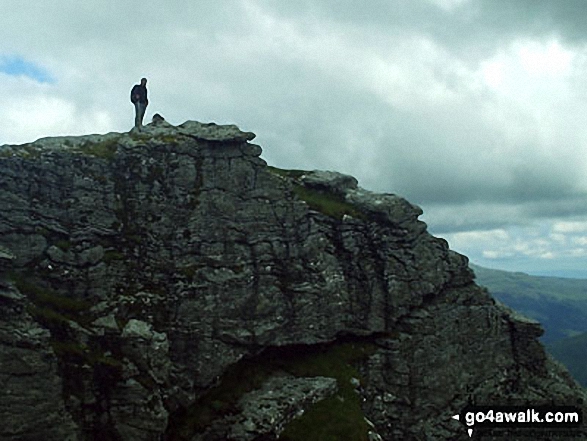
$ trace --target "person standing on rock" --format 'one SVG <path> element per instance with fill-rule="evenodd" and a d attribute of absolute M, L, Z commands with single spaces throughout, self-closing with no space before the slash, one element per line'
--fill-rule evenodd
<path fill-rule="evenodd" d="M 134 86 L 131 91 L 131 101 L 135 107 L 135 126 L 139 131 L 141 130 L 143 118 L 148 104 L 147 91 L 146 85 L 147 83 L 147 78 L 142 78 L 140 83 Z"/>

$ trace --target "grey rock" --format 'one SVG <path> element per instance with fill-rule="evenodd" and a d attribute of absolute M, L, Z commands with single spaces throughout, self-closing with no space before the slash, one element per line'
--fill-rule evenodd
<path fill-rule="evenodd" d="M 127 339 L 130 338 L 136 338 L 148 341 L 150 341 L 154 339 L 156 333 L 152 330 L 152 325 L 141 320 L 131 319 L 125 326 L 122 332 L 122 337 Z"/>
<path fill-rule="evenodd" d="M 102 334 L 107 333 L 119 333 L 120 331 L 118 324 L 114 315 L 110 314 L 110 315 L 98 318 L 92 323 L 92 327 L 98 329 L 98 333 Z"/>
<path fill-rule="evenodd" d="M 240 411 L 237 416 L 229 416 L 214 423 L 207 431 L 192 438 L 192 441 L 251 440 L 269 436 L 277 438 L 287 424 L 300 415 L 313 404 L 334 394 L 337 390 L 337 384 L 335 379 L 326 377 L 298 378 L 291 376 L 277 376 L 269 379 L 263 384 L 262 388 L 245 394 L 240 399 L 238 405 Z"/>
<path fill-rule="evenodd" d="M 368 437 L 369 441 L 383 441 L 383 439 L 378 433 L 371 431 L 368 432 Z"/>
<path fill-rule="evenodd" d="M 235 127 L 189 121 L 177 127 L 157 118 L 141 132 L 47 138 L 23 146 L 0 146 L 0 379 L 11 387 L 0 391 L 0 421 L 10 421 L 0 429 L 0 438 L 89 440 L 98 437 L 131 440 L 158 440 L 169 435 L 169 422 L 179 420 L 184 410 L 208 397 L 235 366 L 272 348 L 306 349 L 325 344 L 337 345 L 354 339 L 375 349 L 356 362 L 365 416 L 374 424 L 372 437 L 386 439 L 469 439 L 462 427 L 451 419 L 472 397 L 480 404 L 519 402 L 573 404 L 586 399 L 585 392 L 547 355 L 538 340 L 541 327 L 496 303 L 485 290 L 476 285 L 466 257 L 450 250 L 446 241 L 431 236 L 418 218 L 423 211 L 397 195 L 373 193 L 359 187 L 354 178 L 334 172 L 277 172 L 267 167 L 251 134 Z M 274 376 L 262 386 L 236 398 L 234 419 L 215 418 L 200 435 L 222 429 L 219 433 L 276 435 L 292 416 L 314 399 L 317 384 L 305 389 L 306 379 Z M 338 217 L 319 204 L 305 199 L 299 188 L 319 194 L 325 200 L 353 209 Z M 20 293 L 9 280 L 17 272 L 29 291 Z M 266 402 L 273 422 L 254 409 L 260 401 Z M 291 406 L 285 395 L 295 395 L 297 404 Z M 279 390 L 278 400 L 269 396 Z"/>
<path fill-rule="evenodd" d="M 7 289 L 0 287 L 0 382 L 2 386 L 0 393 L 0 440 L 37 440 L 42 433 L 42 439 L 50 441 L 68 440 L 75 441 L 82 439 L 79 429 L 66 409 L 62 395 L 63 381 L 59 374 L 56 357 L 50 345 L 50 333 L 37 324 L 25 310 L 31 306 L 23 295 L 13 287 Z"/>
<path fill-rule="evenodd" d="M 156 441 L 160 440 L 160 434 L 165 430 L 168 420 L 168 412 L 165 408 L 160 395 L 150 390 L 134 379 L 128 379 L 127 381 L 118 385 L 112 398 L 121 405 L 111 407 L 111 423 L 114 423 L 118 434 L 124 440 L 137 440 Z M 140 412 L 136 411 L 140 408 Z"/>
<path fill-rule="evenodd" d="M 213 123 L 204 124 L 196 121 L 188 121 L 178 126 L 180 132 L 199 139 L 210 141 L 231 142 L 231 141 L 244 142 L 254 139 L 256 135 L 251 132 L 243 132 L 235 125 L 217 125 Z"/>
<path fill-rule="evenodd" d="M 5 246 L 11 250 L 14 257 L 13 262 L 17 265 L 25 265 L 38 258 L 47 249 L 47 242 L 43 236 L 36 234 L 29 234 L 13 233 L 4 235 L 3 239 Z"/>
<path fill-rule="evenodd" d="M 319 171 L 315 170 L 304 174 L 300 179 L 302 183 L 306 186 L 323 190 L 338 194 L 344 195 L 347 190 L 354 190 L 358 188 L 358 181 L 354 177 L 340 173 L 331 171 Z"/>
<path fill-rule="evenodd" d="M 11 285 L 4 282 L 0 282 L 0 296 L 8 303 L 12 303 L 13 305 L 17 305 L 21 302 L 25 301 L 26 297 L 23 295 L 16 289 Z"/>
<path fill-rule="evenodd" d="M 16 257 L 14 255 L 10 250 L 5 247 L 0 247 L 0 296 L 11 297 L 15 295 L 9 284 L 6 283 L 6 274 L 12 267 L 14 261 Z"/>
<path fill-rule="evenodd" d="M 123 352 L 142 372 L 150 377 L 155 383 L 162 384 L 168 381 L 170 365 L 169 356 L 169 343 L 166 334 L 154 331 L 152 325 L 141 320 L 131 319 L 124 328 L 121 335 Z"/>
<path fill-rule="evenodd" d="M 166 122 L 163 116 L 162 116 L 158 113 L 157 113 L 153 115 L 152 120 L 153 125 L 161 125 L 165 123 L 167 123 Z M 168 122 L 169 126 L 171 126 Z"/>
<path fill-rule="evenodd" d="M 104 250 L 102 246 L 99 245 L 94 247 L 84 250 L 79 253 L 78 262 L 77 262 L 79 266 L 93 266 L 100 262 L 104 256 Z"/>
<path fill-rule="evenodd" d="M 423 213 L 421 209 L 398 196 L 391 194 L 380 194 L 371 192 L 361 188 L 346 191 L 346 197 L 347 201 L 355 205 L 362 210 L 377 218 L 382 219 L 392 224 L 404 229 L 408 232 L 412 230 L 419 234 L 425 231 L 426 227 L 424 223 L 416 219 Z"/>
<path fill-rule="evenodd" d="M 0 262 L 10 262 L 14 260 L 15 258 L 14 254 L 11 251 L 4 247 L 0 247 Z"/>

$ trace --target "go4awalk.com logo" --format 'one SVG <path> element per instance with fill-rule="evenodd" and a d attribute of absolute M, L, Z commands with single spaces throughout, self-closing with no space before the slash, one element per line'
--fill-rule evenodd
<path fill-rule="evenodd" d="M 582 412 L 580 408 L 569 406 L 539 406 L 535 407 L 507 406 L 467 406 L 460 413 L 451 417 L 465 425 L 469 438 L 473 436 L 474 430 L 484 431 L 490 429 L 527 429 L 546 430 L 550 432 L 576 430 L 582 426 Z"/>

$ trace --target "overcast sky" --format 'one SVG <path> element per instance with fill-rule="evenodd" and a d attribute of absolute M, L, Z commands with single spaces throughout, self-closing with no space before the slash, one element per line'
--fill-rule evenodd
<path fill-rule="evenodd" d="M 168 0 L 162 1 L 78 0 L 0 0 L 0 144 L 29 142 L 43 136 L 129 131 L 135 112 L 129 100 L 129 89 L 144 76 L 148 78 L 149 98 L 146 120 L 158 112 L 174 125 L 189 120 L 236 124 L 243 130 L 255 132 L 266 161 L 281 168 L 330 169 L 354 175 L 365 189 L 399 194 L 422 208 L 430 231 L 478 264 L 500 269 L 587 277 L 587 28 L 587 0 L 384 0 Z"/>

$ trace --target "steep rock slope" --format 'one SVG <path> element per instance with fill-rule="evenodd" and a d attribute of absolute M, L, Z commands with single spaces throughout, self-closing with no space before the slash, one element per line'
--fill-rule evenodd
<path fill-rule="evenodd" d="M 288 171 L 268 167 L 260 157 L 261 148 L 249 142 L 255 136 L 231 126 L 187 122 L 176 127 L 159 120 L 140 133 L 48 138 L 24 146 L 0 146 L 0 234 L 2 283 L 0 287 L 0 381 L 11 386 L 0 393 L 0 439 L 118 440 L 333 439 L 375 440 L 468 439 L 464 426 L 450 418 L 468 404 L 540 404 L 581 405 L 586 395 L 545 352 L 537 340 L 542 331 L 539 324 L 514 315 L 475 284 L 466 258 L 449 250 L 447 243 L 428 234 L 419 209 L 394 194 L 374 194 L 360 188 L 354 178 L 336 173 Z"/>

